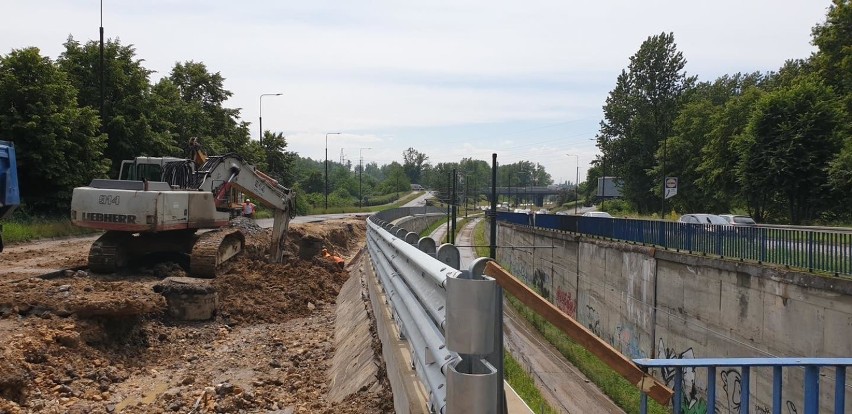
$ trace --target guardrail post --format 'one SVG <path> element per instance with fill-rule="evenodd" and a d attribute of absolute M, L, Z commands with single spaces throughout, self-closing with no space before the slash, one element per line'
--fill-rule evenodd
<path fill-rule="evenodd" d="M 436 244 L 435 240 L 430 237 L 423 237 L 418 241 L 417 245 L 418 249 L 431 256 L 432 257 L 436 257 Z"/>
<path fill-rule="evenodd" d="M 459 269 L 460 265 L 460 254 L 459 249 L 455 246 L 449 243 L 445 243 L 438 247 L 435 257 L 440 261 L 448 265 L 454 269 Z"/>
<path fill-rule="evenodd" d="M 495 280 L 481 274 L 490 258 L 479 258 L 470 265 L 470 270 L 463 271 L 458 278 L 447 278 L 446 338 L 448 350 L 459 353 L 461 361 L 451 366 L 448 375 L 447 408 L 449 413 L 506 413 L 504 390 L 502 386 L 503 371 L 502 366 L 502 292 Z"/>
<path fill-rule="evenodd" d="M 404 239 L 405 241 L 413 246 L 417 247 L 418 244 L 419 236 L 417 233 L 409 232 L 405 235 Z"/>

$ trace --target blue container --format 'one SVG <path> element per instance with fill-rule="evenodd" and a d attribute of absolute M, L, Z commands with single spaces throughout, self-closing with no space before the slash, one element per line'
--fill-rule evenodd
<path fill-rule="evenodd" d="M 6 141 L 0 141 L 0 219 L 7 218 L 20 203 L 20 196 L 18 184 L 16 158 L 14 144 Z"/>

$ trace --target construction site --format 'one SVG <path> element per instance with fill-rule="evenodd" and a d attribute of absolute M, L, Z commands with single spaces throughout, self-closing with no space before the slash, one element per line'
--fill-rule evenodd
<path fill-rule="evenodd" d="M 213 279 L 188 278 L 185 263 L 153 257 L 115 273 L 99 274 L 87 271 L 87 254 L 96 236 L 7 246 L 0 261 L 0 413 L 211 413 L 215 412 L 314 413 L 393 412 L 393 400 L 380 356 L 380 349 L 358 277 L 349 277 L 349 269 L 360 262 L 365 239 L 365 222 L 361 217 L 290 225 L 281 263 L 269 263 L 267 255 L 271 231 L 246 218 L 236 218 L 229 223 L 245 236 L 245 250 L 220 268 Z M 355 337 L 353 330 L 361 330 L 366 339 L 360 346 L 340 346 L 340 342 Z M 354 310 L 341 314 L 342 303 Z"/>

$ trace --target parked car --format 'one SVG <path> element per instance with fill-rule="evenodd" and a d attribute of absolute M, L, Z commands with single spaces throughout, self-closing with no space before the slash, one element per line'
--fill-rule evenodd
<path fill-rule="evenodd" d="M 742 215 L 725 214 L 719 216 L 726 220 L 729 225 L 738 226 L 755 226 L 758 224 L 750 216 Z"/>
<path fill-rule="evenodd" d="M 597 217 L 608 218 L 612 218 L 612 217 L 609 213 L 601 211 L 589 211 L 591 212 L 586 212 L 582 214 L 582 216 L 589 217 Z"/>
<path fill-rule="evenodd" d="M 710 225 L 728 225 L 729 223 L 722 217 L 718 215 L 712 214 L 696 213 L 698 214 L 686 214 L 681 216 L 678 221 L 682 223 Z"/>

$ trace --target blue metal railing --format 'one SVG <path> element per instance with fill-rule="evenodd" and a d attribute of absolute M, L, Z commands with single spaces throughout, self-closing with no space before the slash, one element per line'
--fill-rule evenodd
<path fill-rule="evenodd" d="M 846 367 L 852 365 L 852 358 L 727 358 L 711 359 L 634 359 L 634 363 L 644 369 L 655 369 L 666 370 L 673 375 L 674 396 L 672 400 L 673 414 L 686 412 L 684 388 L 684 372 L 690 370 L 693 374 L 696 368 L 707 369 L 706 413 L 716 413 L 717 385 L 717 368 L 734 368 L 739 370 L 739 399 L 738 406 L 740 414 L 747 414 L 751 412 L 751 368 L 762 367 L 771 367 L 773 371 L 771 406 L 771 413 L 776 414 L 787 413 L 782 395 L 784 369 L 804 368 L 803 401 L 804 414 L 818 414 L 820 405 L 820 384 L 821 370 L 833 369 L 834 379 L 834 413 L 845 413 L 846 375 Z M 640 413 L 646 414 L 648 409 L 647 395 L 642 393 Z M 755 412 L 769 412 L 765 406 Z M 727 409 L 732 412 L 733 406 Z"/>
<path fill-rule="evenodd" d="M 839 276 L 852 276 L 852 233 L 825 229 L 800 229 L 763 226 L 732 226 L 692 224 L 669 221 L 550 215 L 531 215 L 524 213 L 498 212 L 498 220 L 519 224 L 572 232 L 599 237 L 657 246 L 680 251 L 780 265 L 815 271 L 829 272 Z"/>

